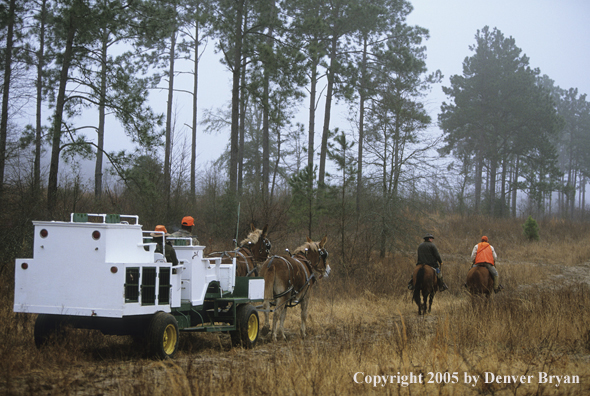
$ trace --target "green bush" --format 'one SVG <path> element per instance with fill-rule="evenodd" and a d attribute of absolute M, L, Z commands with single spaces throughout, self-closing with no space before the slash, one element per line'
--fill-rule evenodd
<path fill-rule="evenodd" d="M 523 233 L 528 240 L 539 240 L 539 227 L 537 221 L 534 219 L 529 215 L 527 219 L 523 225 L 522 224 L 523 229 Z"/>

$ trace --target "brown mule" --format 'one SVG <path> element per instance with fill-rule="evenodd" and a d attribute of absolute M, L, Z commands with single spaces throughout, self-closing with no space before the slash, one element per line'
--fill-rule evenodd
<path fill-rule="evenodd" d="M 270 242 L 267 238 L 267 234 L 268 224 L 261 230 L 256 228 L 251 223 L 251 232 L 245 239 L 240 242 L 240 247 L 236 250 L 231 251 L 215 252 L 208 255 L 208 257 L 222 257 L 222 263 L 229 264 L 234 257 L 236 257 L 236 276 L 258 276 L 258 266 L 268 258 L 272 246 Z"/>
<path fill-rule="evenodd" d="M 427 308 L 427 300 L 428 302 L 428 313 L 430 313 L 434 296 L 438 288 L 438 278 L 435 270 L 430 266 L 425 264 L 417 265 L 413 273 L 413 283 L 414 287 L 413 296 L 413 301 L 415 301 L 419 308 L 418 315 L 425 315 Z M 422 295 L 423 303 L 421 300 L 421 293 Z"/>
<path fill-rule="evenodd" d="M 485 266 L 481 265 L 477 265 L 472 267 L 469 271 L 467 275 L 466 282 L 466 286 L 469 292 L 473 295 L 483 294 L 489 298 L 493 291 L 493 279 L 489 271 Z"/>
<path fill-rule="evenodd" d="M 277 338 L 277 325 L 280 320 L 279 330 L 283 339 L 286 339 L 284 332 L 284 324 L 287 307 L 301 306 L 301 335 L 304 339 L 306 335 L 306 322 L 311 295 L 310 290 L 317 280 L 328 276 L 330 268 L 327 262 L 328 253 L 325 247 L 327 239 L 326 236 L 319 242 L 314 242 L 308 237 L 307 242 L 295 250 L 292 256 L 274 256 L 266 260 L 260 267 L 260 276 L 264 277 L 265 283 L 263 310 L 265 318 L 265 329 L 269 329 L 269 308 L 271 304 L 275 306 L 273 317 L 272 337 L 275 342 Z"/>

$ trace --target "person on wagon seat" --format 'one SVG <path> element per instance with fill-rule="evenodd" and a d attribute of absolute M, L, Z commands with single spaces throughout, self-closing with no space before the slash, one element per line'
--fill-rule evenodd
<path fill-rule="evenodd" d="M 425 264 L 429 265 L 434 268 L 437 274 L 439 287 L 439 291 L 443 291 L 448 290 L 448 286 L 444 282 L 440 268 L 442 265 L 442 259 L 435 245 L 432 241 L 435 237 L 431 234 L 426 234 L 424 237 L 424 241 L 419 245 L 417 253 L 418 256 L 416 265 Z M 413 276 L 411 276 L 410 281 L 408 285 L 408 289 L 412 290 L 414 289 L 413 282 Z"/>
<path fill-rule="evenodd" d="M 156 244 L 155 252 L 162 254 L 163 250 L 162 246 L 163 244 L 163 237 L 170 237 L 164 225 L 157 225 L 155 229 L 159 233 L 151 233 L 152 239 Z M 166 261 L 171 263 L 175 266 L 178 265 L 178 261 L 175 250 L 167 239 L 164 247 L 164 254 Z M 164 232 L 163 236 L 160 232 Z"/>
<path fill-rule="evenodd" d="M 478 265 L 485 266 L 488 270 L 493 279 L 493 285 L 495 294 L 503 288 L 499 283 L 499 276 L 497 271 L 495 267 L 495 261 L 497 258 L 497 256 L 493 246 L 488 243 L 488 237 L 482 235 L 481 242 L 475 245 L 472 251 L 471 258 L 474 266 Z"/>
<path fill-rule="evenodd" d="M 190 216 L 185 216 L 182 220 L 181 225 L 181 229 L 171 234 L 172 237 L 183 238 L 192 238 L 192 245 L 199 245 L 199 241 L 198 241 L 197 237 L 192 235 L 192 231 L 194 224 L 194 218 Z M 186 241 L 179 240 L 181 241 L 176 241 L 175 245 L 184 245 Z"/>

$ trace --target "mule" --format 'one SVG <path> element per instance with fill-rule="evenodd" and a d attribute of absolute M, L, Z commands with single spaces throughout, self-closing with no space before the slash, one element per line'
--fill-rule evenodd
<path fill-rule="evenodd" d="M 493 291 L 493 279 L 487 268 L 483 265 L 475 265 L 468 272 L 465 285 L 470 293 L 473 295 L 480 295 L 482 294 L 489 298 Z"/>
<path fill-rule="evenodd" d="M 261 230 L 256 228 L 251 224 L 251 231 L 247 237 L 241 241 L 238 249 L 230 251 L 214 252 L 208 255 L 210 257 L 222 257 L 222 263 L 231 263 L 232 258 L 236 257 L 236 276 L 258 276 L 258 266 L 268 258 L 272 245 L 267 238 L 268 224 Z"/>
<path fill-rule="evenodd" d="M 306 323 L 311 295 L 310 290 L 318 280 L 329 275 L 330 268 L 327 262 L 328 252 L 325 248 L 328 236 L 324 236 L 320 242 L 314 242 L 308 236 L 306 243 L 296 249 L 292 255 L 274 256 L 266 260 L 260 267 L 260 276 L 264 276 L 265 284 L 263 310 L 265 318 L 264 330 L 270 328 L 269 317 L 270 304 L 275 306 L 273 315 L 272 336 L 273 341 L 277 341 L 277 324 L 279 324 L 278 330 L 285 341 L 284 324 L 287 308 L 301 305 L 301 337 L 306 338 Z"/>
<path fill-rule="evenodd" d="M 417 265 L 413 273 L 413 283 L 414 287 L 413 296 L 413 301 L 415 301 L 419 308 L 418 315 L 424 315 L 427 310 L 430 314 L 433 300 L 437 290 L 438 290 L 438 278 L 435 269 L 426 264 Z M 421 296 L 422 295 L 423 302 L 422 303 Z"/>

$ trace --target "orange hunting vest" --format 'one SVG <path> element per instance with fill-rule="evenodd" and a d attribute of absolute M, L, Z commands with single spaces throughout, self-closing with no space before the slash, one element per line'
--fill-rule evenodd
<path fill-rule="evenodd" d="M 482 242 L 478 244 L 478 248 L 475 259 L 475 264 L 482 263 L 489 263 L 493 265 L 495 265 L 494 263 L 494 259 L 492 250 L 490 244 L 486 242 Z"/>

